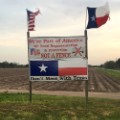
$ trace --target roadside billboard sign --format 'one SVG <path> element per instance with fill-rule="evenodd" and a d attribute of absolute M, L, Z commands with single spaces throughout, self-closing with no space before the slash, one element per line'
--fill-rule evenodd
<path fill-rule="evenodd" d="M 29 38 L 29 58 L 32 59 L 56 59 L 73 58 L 78 58 L 82 57 L 81 58 L 85 57 L 85 37 L 83 36 L 74 36 L 72 37 L 33 37 Z"/>
<path fill-rule="evenodd" d="M 28 39 L 29 48 L 29 52 L 30 76 L 30 80 L 33 81 L 55 81 L 74 80 L 88 80 L 88 61 L 86 57 L 85 56 L 86 51 L 85 38 L 84 36 L 74 36 L 72 37 L 32 37 Z"/>

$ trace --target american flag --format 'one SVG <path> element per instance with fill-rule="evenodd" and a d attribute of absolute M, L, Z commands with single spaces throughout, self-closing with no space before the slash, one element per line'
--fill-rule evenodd
<path fill-rule="evenodd" d="M 27 17 L 28 19 L 27 18 L 28 24 L 28 31 L 34 31 L 35 23 L 35 17 L 40 13 L 39 8 L 36 12 L 32 12 L 28 10 L 27 11 Z"/>

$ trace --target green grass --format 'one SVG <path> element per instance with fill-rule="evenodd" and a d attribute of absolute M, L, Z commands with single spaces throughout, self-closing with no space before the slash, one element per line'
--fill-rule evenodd
<path fill-rule="evenodd" d="M 119 100 L 103 99 L 93 98 L 89 98 L 89 101 L 86 108 L 85 103 L 85 98 L 77 97 L 70 97 L 60 96 L 50 95 L 52 96 L 46 95 L 33 95 L 33 100 L 30 104 L 28 100 L 29 98 L 28 94 L 2 93 L 0 93 L 0 120 L 119 120 L 120 118 L 120 102 Z"/>
<path fill-rule="evenodd" d="M 108 69 L 102 68 L 98 68 L 96 69 L 100 70 L 106 74 L 107 74 L 113 77 L 120 79 L 120 70 Z"/>

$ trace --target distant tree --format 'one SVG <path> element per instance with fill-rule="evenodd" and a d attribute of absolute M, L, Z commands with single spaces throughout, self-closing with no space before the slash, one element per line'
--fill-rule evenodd
<path fill-rule="evenodd" d="M 23 67 L 29 67 L 29 65 L 27 64 Z"/>
<path fill-rule="evenodd" d="M 116 63 L 116 67 L 120 69 L 120 58 L 118 59 L 117 59 L 115 63 Z"/>
<path fill-rule="evenodd" d="M 115 69 L 116 65 L 114 61 L 109 61 L 105 62 L 103 66 L 106 68 L 111 69 Z"/>
<path fill-rule="evenodd" d="M 0 68 L 11 68 L 24 67 L 28 67 L 27 63 L 26 65 L 22 65 L 17 63 L 11 63 L 13 62 L 10 63 L 6 61 L 5 61 L 1 63 L 0 64 Z"/>
<path fill-rule="evenodd" d="M 9 64 L 7 61 L 3 61 L 5 62 L 0 63 L 0 67 L 5 68 L 5 67 L 10 65 Z"/>
<path fill-rule="evenodd" d="M 101 64 L 100 67 L 104 67 L 104 64 Z"/>

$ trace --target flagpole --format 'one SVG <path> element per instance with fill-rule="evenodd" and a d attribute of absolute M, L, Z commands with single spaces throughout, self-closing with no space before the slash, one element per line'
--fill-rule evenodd
<path fill-rule="evenodd" d="M 30 67 L 29 54 L 29 43 L 30 33 L 28 29 L 27 31 L 27 39 L 28 51 L 27 49 L 28 53 L 28 68 L 29 82 L 29 100 L 31 104 L 32 98 L 32 81 L 30 79 Z M 27 14 L 27 30 L 28 28 L 28 12 Z M 27 9 L 26 10 L 27 12 Z"/>
<path fill-rule="evenodd" d="M 88 39 L 87 34 L 87 30 L 85 29 L 84 33 L 85 37 L 85 41 L 86 49 L 85 53 L 85 57 L 88 61 L 88 48 L 87 41 Z M 86 105 L 87 107 L 88 99 L 88 80 L 89 79 L 85 80 L 85 93 L 86 101 Z"/>
<path fill-rule="evenodd" d="M 87 7 L 86 9 L 85 20 L 85 29 L 86 31 L 86 27 L 87 17 Z"/>
<path fill-rule="evenodd" d="M 85 31 L 84 29 L 85 41 L 86 49 L 85 53 L 85 57 L 88 61 L 88 44 L 87 46 L 88 42 L 87 44 L 88 40 L 87 31 L 86 27 L 87 17 L 87 9 L 86 7 L 86 11 L 85 24 Z M 87 107 L 88 99 L 88 80 L 86 80 L 85 83 L 85 93 L 86 101 L 86 105 Z"/>

